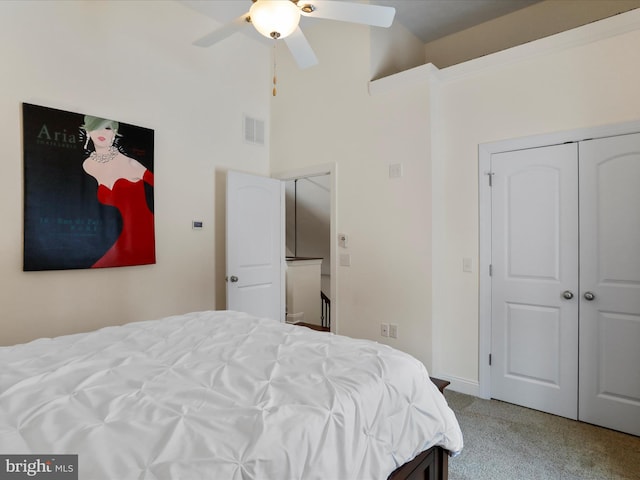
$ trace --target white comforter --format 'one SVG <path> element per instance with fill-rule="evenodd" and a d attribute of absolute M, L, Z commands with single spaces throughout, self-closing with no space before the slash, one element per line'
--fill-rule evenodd
<path fill-rule="evenodd" d="M 385 479 L 397 467 L 432 445 L 441 445 L 456 454 L 462 447 L 462 436 L 455 416 L 430 380 L 422 364 L 409 355 L 377 343 L 312 331 L 234 312 L 200 312 L 153 321 L 138 322 L 88 333 L 41 340 L 18 346 L 0 348 L 0 454 L 79 454 L 79 478 L 83 480 L 171 479 L 194 480 L 266 479 L 271 480 L 302 479 L 342 480 Z"/>

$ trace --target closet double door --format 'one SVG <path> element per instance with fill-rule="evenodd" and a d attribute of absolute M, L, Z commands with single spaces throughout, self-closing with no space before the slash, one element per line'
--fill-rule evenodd
<path fill-rule="evenodd" d="M 491 158 L 492 185 L 491 194 L 492 269 L 491 286 L 492 298 L 491 397 L 509 402 L 640 436 L 640 133 L 572 143 L 493 154 Z"/>

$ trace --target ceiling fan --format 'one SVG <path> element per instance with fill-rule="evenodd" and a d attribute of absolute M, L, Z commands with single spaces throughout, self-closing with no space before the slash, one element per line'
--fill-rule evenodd
<path fill-rule="evenodd" d="M 318 61 L 314 52 L 299 26 L 300 16 L 343 21 L 382 27 L 388 27 L 392 24 L 395 13 L 395 8 L 391 7 L 331 0 L 252 0 L 253 2 L 248 12 L 236 18 L 226 25 L 195 41 L 194 45 L 208 47 L 224 39 L 240 30 L 248 23 L 252 24 L 257 31 L 266 37 L 276 40 L 283 38 L 298 65 L 302 69 L 316 65 Z"/>

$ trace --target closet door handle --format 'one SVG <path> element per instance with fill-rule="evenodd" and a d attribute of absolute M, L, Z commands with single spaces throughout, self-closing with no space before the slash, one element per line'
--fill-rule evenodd
<path fill-rule="evenodd" d="M 595 299 L 595 294 L 589 291 L 588 291 L 584 293 L 584 297 L 587 301 L 591 301 Z"/>
<path fill-rule="evenodd" d="M 574 296 L 574 295 L 571 291 L 567 290 L 565 291 L 564 291 L 562 295 L 565 299 L 569 300 L 573 298 Z"/>

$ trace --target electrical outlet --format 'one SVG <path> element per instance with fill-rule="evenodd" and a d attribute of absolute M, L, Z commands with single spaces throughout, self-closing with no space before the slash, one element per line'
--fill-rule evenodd
<path fill-rule="evenodd" d="M 394 338 L 398 338 L 398 325 L 396 324 L 390 324 L 389 327 L 389 337 Z"/>
<path fill-rule="evenodd" d="M 389 324 L 383 323 L 381 325 L 381 336 L 385 337 L 389 337 Z"/>

